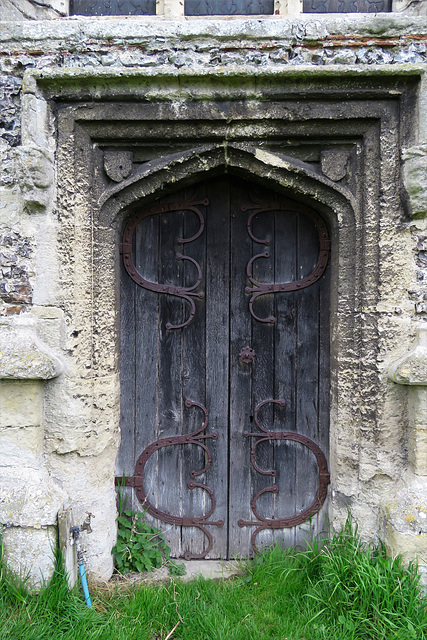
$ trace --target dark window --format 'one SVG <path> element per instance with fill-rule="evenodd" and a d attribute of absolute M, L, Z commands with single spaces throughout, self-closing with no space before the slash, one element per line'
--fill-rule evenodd
<path fill-rule="evenodd" d="M 303 9 L 304 13 L 368 13 L 391 12 L 392 8 L 391 7 L 392 0 L 304 0 L 303 5 Z"/>
<path fill-rule="evenodd" d="M 156 0 L 70 0 L 70 15 L 101 16 L 128 15 L 156 15 Z"/>
<path fill-rule="evenodd" d="M 185 0 L 185 15 L 192 16 L 225 15 L 272 15 L 274 12 L 274 0 Z"/>

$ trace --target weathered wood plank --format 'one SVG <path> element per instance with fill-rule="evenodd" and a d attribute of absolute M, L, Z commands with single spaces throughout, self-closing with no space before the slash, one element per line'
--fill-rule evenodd
<path fill-rule="evenodd" d="M 275 397 L 286 402 L 285 408 L 278 412 L 277 431 L 296 431 L 295 407 L 297 322 L 296 305 L 297 292 L 286 292 L 275 295 L 276 337 L 276 346 L 274 363 L 275 377 Z M 276 212 L 275 255 L 275 274 L 276 282 L 288 282 L 295 281 L 297 277 L 297 215 L 292 209 Z M 289 517 L 295 514 L 295 448 L 287 441 L 276 443 L 276 468 L 277 472 L 276 483 L 279 488 L 277 496 L 277 518 Z M 295 528 L 288 528 L 275 532 L 275 540 L 286 546 L 293 545 L 295 541 Z M 287 203 L 282 205 L 288 207 Z"/>
<path fill-rule="evenodd" d="M 248 307 L 249 295 L 245 294 L 245 288 L 248 283 L 246 275 L 246 265 L 252 256 L 252 241 L 248 235 L 246 225 L 248 213 L 241 210 L 242 204 L 250 204 L 249 189 L 235 186 L 231 198 L 231 222 L 230 311 L 231 315 L 230 342 L 230 463 L 229 476 L 230 480 L 229 497 L 229 556 L 234 557 L 244 556 L 251 552 L 251 541 L 252 527 L 238 527 L 239 519 L 252 520 L 251 502 L 253 495 L 251 483 L 250 439 L 243 436 L 245 431 L 250 431 L 254 428 L 253 411 L 251 406 L 252 384 L 252 365 L 242 363 L 238 357 L 242 348 L 250 346 L 252 341 L 251 318 Z"/>
<path fill-rule="evenodd" d="M 198 402 L 206 406 L 205 344 L 206 336 L 205 306 L 206 302 L 204 298 L 195 300 L 196 314 L 189 325 L 180 330 L 182 334 L 183 399 Z M 183 460 L 183 494 L 182 511 L 185 516 L 201 516 L 206 513 L 210 506 L 210 500 L 205 491 L 201 489 L 190 490 L 187 485 L 191 478 L 191 470 L 198 471 L 205 467 L 205 456 L 202 448 L 194 445 L 185 445 L 180 448 Z M 199 290 L 204 291 L 206 279 L 206 231 L 196 241 L 182 245 L 182 253 L 195 259 L 202 268 L 203 278 Z M 181 535 L 183 552 L 190 551 L 195 554 L 201 554 L 206 547 L 206 539 L 202 531 L 194 527 L 183 527 Z M 204 417 L 199 408 L 186 408 L 184 412 L 183 433 L 191 433 L 199 428 Z M 198 217 L 192 211 L 185 211 L 184 216 L 184 236 L 189 239 L 198 232 L 200 224 Z M 195 266 L 184 260 L 184 286 L 191 287 L 196 282 L 197 272 Z M 201 198 L 206 196 L 206 185 L 202 185 L 186 190 L 184 195 L 187 199 L 195 192 Z M 196 477 L 195 482 L 211 485 L 209 470 L 207 473 Z M 206 217 L 205 207 L 200 206 L 201 214 Z M 185 304 L 185 313 L 188 313 L 188 304 Z M 210 448 L 210 439 L 205 442 Z"/>
<path fill-rule="evenodd" d="M 252 412 L 262 401 L 275 399 L 274 382 L 275 375 L 274 366 L 275 335 L 277 328 L 277 323 L 264 323 L 252 318 L 252 345 L 257 355 L 252 366 Z M 254 234 L 257 238 L 270 242 L 268 246 L 253 242 L 252 255 L 268 252 L 269 258 L 258 258 L 253 264 L 253 275 L 256 281 L 263 283 L 275 283 L 275 249 L 274 245 L 275 229 L 275 214 L 272 210 L 255 216 L 252 226 Z M 261 470 L 275 470 L 275 441 L 270 440 L 262 443 L 256 447 L 256 463 Z M 276 517 L 277 502 L 275 493 L 267 492 L 260 497 L 257 502 L 257 509 L 262 517 L 272 518 Z M 260 297 L 254 304 L 254 309 L 257 316 L 263 319 L 274 316 L 275 307 L 274 294 L 268 294 Z M 253 498 L 260 490 L 274 486 L 275 480 L 273 476 L 260 474 L 251 465 L 251 481 Z M 275 430 L 274 418 L 275 409 L 272 403 L 263 407 L 260 413 L 261 424 L 271 431 Z M 265 530 L 257 535 L 257 547 L 270 546 L 274 541 L 273 531 Z M 263 190 L 259 194 L 259 198 L 267 203 L 271 202 L 274 195 Z M 257 426 L 254 431 L 258 432 Z"/>
<path fill-rule="evenodd" d="M 215 491 L 216 509 L 211 518 L 217 520 L 221 519 L 225 521 L 224 528 L 210 527 L 210 531 L 214 538 L 214 546 L 209 558 L 227 557 L 227 513 L 228 509 L 229 437 L 229 334 L 230 319 L 229 298 L 229 278 L 230 246 L 229 237 L 230 193 L 228 177 L 224 176 L 209 183 L 207 193 L 210 202 L 207 213 L 206 299 L 206 378 L 207 406 L 210 417 L 209 432 L 218 432 L 218 439 L 210 442 L 213 460 L 212 471 L 209 475 L 211 488 Z"/>
<path fill-rule="evenodd" d="M 297 358 L 297 430 L 318 443 L 318 387 L 319 365 L 319 281 L 299 292 L 298 301 L 298 335 Z M 318 467 L 313 453 L 308 448 L 302 447 L 296 458 L 296 509 L 301 511 L 310 506 L 314 499 L 317 488 Z M 302 278 L 313 270 L 318 258 L 319 250 L 318 234 L 314 224 L 305 216 L 300 214 L 298 229 L 298 277 Z M 307 531 L 307 525 L 300 525 L 296 531 L 296 543 L 303 546 L 308 536 Z"/>
<path fill-rule="evenodd" d="M 182 301 L 174 297 L 161 294 L 159 298 L 159 341 L 157 398 L 158 402 L 158 438 L 181 435 L 183 419 L 183 406 L 181 381 L 182 371 L 181 346 L 181 334 L 180 330 L 166 328 L 167 323 L 177 324 L 182 321 Z M 178 444 L 161 448 L 158 453 L 157 502 L 159 509 L 171 515 L 182 516 L 182 467 L 181 448 Z M 183 265 L 176 258 L 177 248 L 177 240 L 183 234 L 182 215 L 174 212 L 159 216 L 159 283 L 181 285 L 182 281 Z M 161 525 L 174 557 L 181 557 L 180 528 L 170 525 Z"/>
<path fill-rule="evenodd" d="M 121 393 L 120 412 L 120 430 L 121 440 L 116 463 L 116 475 L 120 476 L 124 474 L 129 476 L 133 475 L 135 464 L 135 349 L 135 297 L 137 285 L 130 279 L 121 261 L 120 280 L 121 291 L 120 296 L 121 314 L 120 337 L 120 389 Z M 133 506 L 133 490 L 126 489 L 122 492 L 127 498 L 129 507 Z"/>
<path fill-rule="evenodd" d="M 71 535 L 71 529 L 74 525 L 72 509 L 67 509 L 61 508 L 58 513 L 58 536 L 59 548 L 61 552 L 64 571 L 67 578 L 69 589 L 73 589 L 78 579 L 79 572 L 77 559 L 76 546 Z"/>
<path fill-rule="evenodd" d="M 158 438 L 157 423 L 157 378 L 158 340 L 158 309 L 159 299 L 158 294 L 144 289 L 132 281 L 134 289 L 134 310 L 135 315 L 134 352 L 135 381 L 134 398 L 135 427 L 133 449 L 134 447 L 134 465 L 144 449 Z M 135 233 L 135 266 L 142 276 L 153 282 L 158 282 L 158 237 L 159 221 L 156 216 L 152 216 L 139 223 Z M 154 455 L 147 464 L 144 476 L 144 481 L 148 499 L 154 506 L 157 502 L 157 462 Z M 134 491 L 133 507 L 140 511 L 146 511 L 147 505 L 140 504 Z M 153 524 L 157 525 L 157 520 L 152 519 Z"/>

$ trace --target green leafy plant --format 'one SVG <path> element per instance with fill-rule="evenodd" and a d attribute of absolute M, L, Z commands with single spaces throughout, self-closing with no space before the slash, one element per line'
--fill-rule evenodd
<path fill-rule="evenodd" d="M 124 479 L 118 490 L 118 507 L 119 514 L 117 520 L 118 525 L 117 542 L 112 551 L 115 557 L 115 567 L 121 573 L 126 573 L 132 571 L 141 572 L 145 571 L 149 572 L 162 566 L 167 566 L 171 575 L 177 576 L 185 574 L 185 565 L 177 563 L 170 559 L 170 548 L 166 543 L 160 530 L 146 522 L 145 514 L 126 508 L 126 499 L 123 495 Z"/>

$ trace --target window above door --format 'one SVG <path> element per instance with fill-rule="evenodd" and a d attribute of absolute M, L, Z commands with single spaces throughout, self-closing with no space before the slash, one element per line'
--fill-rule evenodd
<path fill-rule="evenodd" d="M 163 15 L 168 17 L 191 16 L 240 16 L 244 15 L 279 16 L 286 16 L 295 17 L 302 14 L 359 13 L 380 13 L 398 11 L 404 11 L 403 0 L 183 0 L 128 0 L 70 0 L 70 15 L 99 16 L 148 15 Z"/>

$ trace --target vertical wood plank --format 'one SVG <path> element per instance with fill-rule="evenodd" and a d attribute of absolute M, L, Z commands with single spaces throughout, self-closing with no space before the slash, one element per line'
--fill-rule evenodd
<path fill-rule="evenodd" d="M 252 520 L 251 502 L 253 495 L 251 483 L 250 438 L 244 438 L 244 432 L 254 429 L 253 414 L 251 405 L 252 383 L 252 365 L 242 363 L 238 357 L 241 349 L 252 344 L 252 324 L 248 306 L 249 295 L 244 293 L 247 285 L 246 266 L 252 255 L 252 242 L 247 232 L 246 224 L 249 213 L 241 210 L 242 204 L 250 204 L 250 190 L 246 182 L 245 189 L 235 183 L 231 200 L 231 248 L 230 293 L 231 324 L 230 333 L 230 435 L 229 540 L 229 557 L 244 557 L 251 552 L 251 527 L 239 528 L 238 520 Z"/>
<path fill-rule="evenodd" d="M 120 409 L 120 445 L 116 461 L 116 476 L 126 475 L 130 476 L 134 474 L 135 460 L 135 375 L 135 302 L 136 284 L 130 279 L 121 261 L 120 278 L 120 311 L 121 315 L 120 334 L 120 390 L 121 394 Z M 124 488 L 123 493 L 127 500 L 127 507 L 133 507 L 133 490 Z"/>
<path fill-rule="evenodd" d="M 252 396 L 251 403 L 253 414 L 257 405 L 266 400 L 275 399 L 274 381 L 275 379 L 274 362 L 276 323 L 264 323 L 252 318 L 252 345 L 257 355 L 251 368 L 252 376 Z M 253 264 L 253 276 L 257 282 L 274 284 L 276 278 L 275 273 L 275 215 L 273 211 L 268 211 L 255 216 L 252 225 L 254 235 L 258 238 L 268 241 L 269 245 L 253 243 L 252 248 L 252 255 L 268 251 L 269 257 L 257 259 Z M 261 470 L 275 470 L 275 441 L 269 439 L 256 447 L 256 462 Z M 257 509 L 261 516 L 269 518 L 276 518 L 276 495 L 271 492 L 266 492 L 256 502 Z M 274 315 L 274 294 L 260 296 L 253 305 L 256 315 L 263 319 Z M 252 499 L 260 490 L 274 486 L 275 480 L 273 476 L 260 474 L 251 466 Z M 272 403 L 263 407 L 259 415 L 261 423 L 269 430 L 275 430 L 275 409 Z M 265 530 L 258 534 L 256 541 L 258 548 L 272 545 L 274 541 L 273 531 Z M 274 198 L 274 194 L 261 190 L 258 197 L 268 204 Z M 258 432 L 257 426 L 253 431 Z"/>
<path fill-rule="evenodd" d="M 298 332 L 297 355 L 297 430 L 318 443 L 318 393 L 319 357 L 319 280 L 312 285 L 298 292 Z M 310 506 L 314 499 L 317 488 L 318 467 L 314 455 L 308 448 L 297 446 L 295 487 L 296 491 L 296 507 L 299 512 Z M 310 273 L 317 262 L 319 251 L 318 235 L 314 225 L 306 216 L 300 214 L 298 226 L 298 277 L 301 278 Z M 296 528 L 296 544 L 304 546 L 306 541 L 311 535 L 308 522 Z"/>
<path fill-rule="evenodd" d="M 213 462 L 210 477 L 216 500 L 216 509 L 213 515 L 214 520 L 222 519 L 226 522 L 223 528 L 209 527 L 214 539 L 214 545 L 209 557 L 227 557 L 227 524 L 229 457 L 228 445 L 229 437 L 229 340 L 230 312 L 229 303 L 230 271 L 230 242 L 229 238 L 230 220 L 230 191 L 228 178 L 224 176 L 209 183 L 207 194 L 210 202 L 207 213 L 207 223 L 206 238 L 207 246 L 206 269 L 206 380 L 207 406 L 210 417 L 210 432 L 214 431 L 218 432 L 218 439 L 211 442 Z"/>
<path fill-rule="evenodd" d="M 296 431 L 296 360 L 297 326 L 296 301 L 298 292 L 278 293 L 275 297 L 276 335 L 276 348 L 274 365 L 275 371 L 275 397 L 285 401 L 287 406 L 279 413 L 280 419 L 276 427 L 281 431 Z M 276 282 L 291 282 L 297 280 L 297 215 L 287 203 L 282 204 L 287 209 L 276 212 L 275 259 L 275 272 Z M 295 498 L 295 447 L 289 442 L 276 442 L 276 467 L 277 473 L 276 482 L 278 486 L 276 518 L 291 517 L 295 512 L 296 505 Z M 288 547 L 295 544 L 295 528 L 287 528 L 275 532 L 275 541 Z"/>
<path fill-rule="evenodd" d="M 329 466 L 329 440 L 330 418 L 330 308 L 331 266 L 329 264 L 319 283 L 320 294 L 319 301 L 319 351 L 318 412 L 318 443 L 326 457 Z M 317 516 L 317 527 L 316 534 L 320 537 L 326 537 L 328 534 L 328 500 L 326 500 L 321 510 Z"/>
<path fill-rule="evenodd" d="M 62 560 L 64 571 L 66 576 L 69 589 L 73 589 L 78 579 L 79 572 L 77 559 L 76 546 L 70 533 L 74 523 L 72 509 L 67 509 L 61 508 L 58 513 L 58 536 L 59 548 L 62 554 Z"/>
<path fill-rule="evenodd" d="M 180 330 L 182 334 L 183 400 L 189 400 L 201 403 L 206 406 L 205 344 L 206 334 L 205 309 L 206 298 L 195 300 L 196 314 L 190 324 Z M 210 507 L 210 500 L 205 490 L 200 489 L 189 490 L 187 484 L 191 479 L 190 474 L 192 470 L 199 471 L 205 467 L 205 453 L 200 447 L 193 445 L 185 445 L 181 447 L 182 461 L 182 484 L 183 498 L 182 507 L 183 515 L 187 517 L 204 515 Z M 206 231 L 196 241 L 182 245 L 182 253 L 190 256 L 198 262 L 202 270 L 203 278 L 199 289 L 205 292 L 206 272 Z M 206 547 L 206 536 L 196 527 L 183 527 L 181 534 L 183 552 L 190 551 L 195 554 L 202 553 Z M 198 408 L 184 408 L 183 433 L 190 433 L 200 428 L 204 416 Z M 189 239 L 199 231 L 200 221 L 192 211 L 184 211 L 184 236 Z M 197 279 L 197 271 L 194 265 L 184 260 L 184 286 L 192 287 Z M 195 193 L 201 198 L 206 196 L 206 185 L 202 184 L 188 189 L 184 194 L 186 199 Z M 210 469 L 206 474 L 197 476 L 194 481 L 212 486 Z M 206 218 L 205 206 L 200 206 L 201 214 Z M 185 303 L 184 310 L 185 314 L 189 313 L 188 309 L 189 305 Z M 211 441 L 206 439 L 206 444 L 211 450 Z"/>
<path fill-rule="evenodd" d="M 158 350 L 158 295 L 153 292 L 144 289 L 132 281 L 134 289 L 135 325 L 134 342 L 135 393 L 134 398 L 135 427 L 134 436 L 134 465 L 144 449 L 158 438 L 157 421 L 157 372 Z M 137 227 L 134 240 L 135 250 L 135 266 L 142 276 L 151 281 L 157 282 L 159 257 L 158 252 L 158 237 L 159 221 L 156 216 L 152 216 L 142 221 Z M 157 501 L 157 460 L 153 456 L 147 465 L 144 476 L 144 483 L 148 499 L 154 506 Z M 147 505 L 140 504 L 133 490 L 133 508 L 140 511 L 146 511 Z M 157 520 L 152 519 L 153 524 L 158 525 Z"/>
<path fill-rule="evenodd" d="M 159 295 L 159 348 L 158 371 L 158 438 L 180 435 L 183 429 L 182 368 L 182 333 L 180 329 L 166 329 L 167 323 L 179 324 L 183 317 L 183 303 L 180 299 L 167 295 Z M 183 475 L 182 470 L 182 448 L 178 445 L 172 445 L 160 449 L 158 453 L 157 502 L 159 508 L 171 515 L 182 516 Z M 159 216 L 159 282 L 167 284 L 183 285 L 183 263 L 175 258 L 178 250 L 177 239 L 183 235 L 183 212 L 173 212 Z M 174 557 L 180 557 L 183 552 L 181 545 L 181 531 L 179 527 L 169 524 L 164 534 Z"/>

